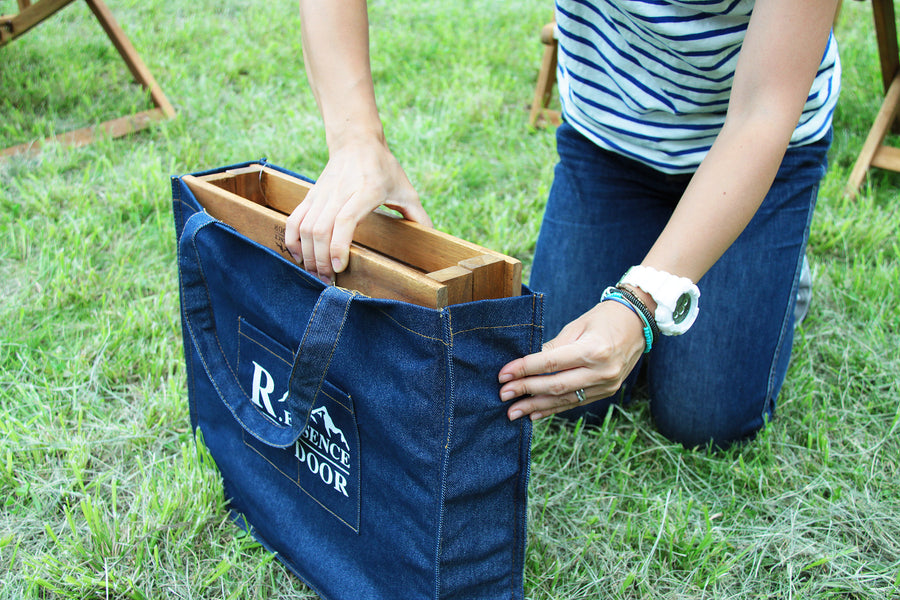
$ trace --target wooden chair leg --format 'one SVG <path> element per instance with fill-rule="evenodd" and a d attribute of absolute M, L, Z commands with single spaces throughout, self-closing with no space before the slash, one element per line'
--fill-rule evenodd
<path fill-rule="evenodd" d="M 127 116 L 114 119 L 95 125 L 68 132 L 42 140 L 21 144 L 0 150 L 0 159 L 19 154 L 39 152 L 41 147 L 49 142 L 55 142 L 67 146 L 80 147 L 91 143 L 101 136 L 116 138 L 147 128 L 150 124 L 174 117 L 176 112 L 106 5 L 102 0 L 85 0 L 121 56 L 135 80 L 149 91 L 155 108 Z M 74 0 L 39 0 L 29 6 L 28 11 L 20 12 L 18 25 L 24 26 L 12 32 L 17 37 Z M 28 4 L 29 0 L 20 0 L 20 4 Z"/>
<path fill-rule="evenodd" d="M 556 80 L 557 58 L 558 45 L 555 34 L 555 23 L 549 23 L 542 28 L 541 35 L 541 40 L 544 45 L 544 52 L 529 116 L 529 125 L 533 127 L 541 127 L 548 121 L 557 126 L 560 122 L 560 115 L 558 111 L 552 111 L 547 109 L 553 97 L 553 91 Z"/>
<path fill-rule="evenodd" d="M 75 0 L 39 0 L 33 4 L 30 0 L 19 0 L 19 14 L 11 16 L 4 16 L 0 22 L 0 46 L 1 46 L 22 35 Z"/>
<path fill-rule="evenodd" d="M 896 120 L 900 106 L 900 74 L 898 74 L 890 85 L 888 91 L 852 170 L 845 188 L 845 195 L 851 198 L 855 196 L 863 182 L 870 167 L 872 166 L 900 172 L 900 149 L 883 145 L 884 139 Z"/>
<path fill-rule="evenodd" d="M 886 135 L 892 130 L 897 131 L 900 108 L 900 51 L 898 43 L 894 6 L 892 0 L 872 0 L 873 15 L 883 84 L 885 92 L 885 97 L 851 172 L 844 190 L 845 197 L 854 198 L 871 167 L 900 172 L 900 150 L 883 144 Z"/>
<path fill-rule="evenodd" d="M 167 118 L 175 117 L 174 109 L 143 62 L 128 38 L 111 13 L 103 0 L 86 0 L 88 5 L 97 18 L 110 39 L 129 68 L 136 81 L 150 91 L 153 102 L 160 109 Z"/>

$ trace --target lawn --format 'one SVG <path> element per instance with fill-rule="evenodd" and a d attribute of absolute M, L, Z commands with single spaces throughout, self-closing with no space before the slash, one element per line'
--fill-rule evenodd
<path fill-rule="evenodd" d="M 134 136 L 74 149 L 50 145 L 41 154 L 0 161 L 0 595 L 0 600 L 28 598 L 314 598 L 307 588 L 229 522 L 216 474 L 200 464 L 188 423 L 169 176 L 261 157 L 315 178 L 327 159 L 321 123 L 303 69 L 297 8 L 293 0 L 253 3 L 230 0 L 109 0 L 110 7 L 179 114 Z M 900 598 L 900 315 L 900 175 L 875 170 L 855 201 L 841 192 L 883 95 L 869 2 L 846 2 L 836 30 L 845 70 L 828 175 L 822 185 L 808 252 L 816 283 L 810 315 L 796 337 L 793 359 L 774 422 L 754 442 L 722 452 L 684 450 L 656 433 L 644 402 L 613 412 L 602 427 L 582 428 L 541 421 L 534 432 L 525 595 L 532 600 L 606 598 Z M 538 31 L 553 15 L 550 1 L 377 0 L 370 3 L 373 73 L 388 140 L 440 229 L 522 259 L 528 270 L 555 159 L 553 131 L 528 128 L 527 113 L 542 52 Z M 151 107 L 85 5 L 77 2 L 0 52 L 0 148 Z M 16 1 L 0 0 L 0 14 L 16 11 Z"/>

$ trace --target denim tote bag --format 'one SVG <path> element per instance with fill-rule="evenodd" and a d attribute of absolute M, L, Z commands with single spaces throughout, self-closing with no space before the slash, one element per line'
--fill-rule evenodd
<path fill-rule="evenodd" d="M 205 212 L 179 177 L 172 179 L 190 419 L 218 468 L 233 517 L 322 598 L 330 600 L 356 599 L 522 599 L 531 429 L 528 418 L 509 423 L 498 395 L 497 372 L 508 361 L 540 349 L 542 297 L 523 287 L 522 296 L 473 302 L 434 309 L 393 300 L 376 299 L 323 283 L 277 253 L 249 239 Z"/>

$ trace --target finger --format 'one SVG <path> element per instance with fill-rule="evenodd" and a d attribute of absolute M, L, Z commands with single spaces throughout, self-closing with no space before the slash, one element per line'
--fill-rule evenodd
<path fill-rule="evenodd" d="M 499 382 L 504 383 L 531 375 L 551 372 L 559 369 L 556 365 L 575 359 L 581 352 L 573 349 L 583 330 L 579 327 L 575 327 L 574 323 L 570 323 L 553 339 L 543 344 L 541 351 L 512 361 L 503 366 L 498 375 Z M 567 349 L 572 353 L 561 352 Z"/>
<path fill-rule="evenodd" d="M 349 251 L 358 221 L 343 214 L 339 214 L 335 220 L 329 248 L 329 254 L 331 258 L 331 268 L 334 273 L 339 273 L 344 271 L 347 267 L 349 263 Z"/>
<path fill-rule="evenodd" d="M 332 282 L 334 273 L 331 260 L 331 245 L 332 233 L 334 225 L 334 216 L 326 209 L 321 212 L 312 227 L 312 240 L 315 257 L 315 270 L 319 277 L 328 283 Z"/>
<path fill-rule="evenodd" d="M 510 398 L 527 393 L 533 394 L 546 392 L 549 388 L 530 388 L 531 383 L 525 383 L 528 378 L 540 379 L 554 373 L 563 372 L 585 366 L 585 349 L 578 344 L 566 344 L 557 348 L 553 347 L 548 343 L 543 351 L 514 360 L 503 367 L 498 376 L 499 382 L 505 384 L 501 390 L 515 392 Z"/>
<path fill-rule="evenodd" d="M 399 211 L 404 218 L 428 227 L 433 227 L 433 224 L 429 216 L 421 204 L 417 193 L 411 192 L 410 196 L 405 202 L 398 204 L 384 204 L 390 208 Z"/>
<path fill-rule="evenodd" d="M 548 374 L 528 377 L 515 381 L 503 386 L 500 391 L 500 397 L 502 401 L 508 401 L 518 397 L 527 396 L 537 397 L 541 396 L 558 397 L 569 394 L 573 394 L 575 390 L 590 386 L 605 390 L 617 386 L 617 378 L 595 370 L 582 367 L 578 367 Z"/>
<path fill-rule="evenodd" d="M 309 206 L 306 202 L 301 202 L 287 218 L 285 226 L 285 245 L 291 255 L 297 263 L 303 264 L 303 253 L 300 236 L 300 224 L 308 212 Z"/>
<path fill-rule="evenodd" d="M 313 236 L 313 227 L 317 214 L 314 210 L 316 205 L 311 202 L 309 207 L 298 227 L 298 233 L 300 241 L 302 265 L 304 269 L 313 274 L 317 274 L 315 248 Z"/>
<path fill-rule="evenodd" d="M 332 207 L 333 203 L 323 194 L 318 190 L 323 189 L 317 186 L 311 190 L 304 202 L 308 204 L 308 208 L 299 227 L 299 232 L 304 264 L 304 268 L 308 271 L 315 274 L 327 283 L 331 282 L 333 276 L 330 253 L 331 234 L 334 221 L 334 215 L 337 209 Z"/>
<path fill-rule="evenodd" d="M 349 263 L 349 249 L 358 224 L 363 217 L 379 206 L 381 198 L 372 193 L 356 193 L 350 197 L 344 205 L 336 214 L 334 218 L 329 249 L 332 270 L 335 274 L 344 271 Z"/>
<path fill-rule="evenodd" d="M 512 421 L 525 415 L 534 420 L 567 410 L 586 405 L 601 399 L 610 397 L 616 391 L 603 386 L 593 386 L 583 389 L 585 399 L 583 403 L 579 399 L 577 393 L 573 390 L 558 396 L 551 396 L 547 395 L 527 397 L 512 404 L 508 409 L 508 416 Z"/>

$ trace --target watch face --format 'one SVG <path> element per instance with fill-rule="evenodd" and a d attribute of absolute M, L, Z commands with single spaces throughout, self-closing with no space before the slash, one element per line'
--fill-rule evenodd
<path fill-rule="evenodd" d="M 678 299 L 672 317 L 675 324 L 681 323 L 689 314 L 691 306 L 691 296 L 687 293 L 683 293 Z"/>

